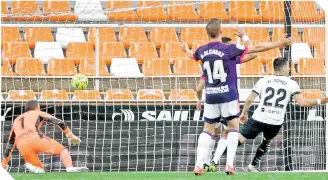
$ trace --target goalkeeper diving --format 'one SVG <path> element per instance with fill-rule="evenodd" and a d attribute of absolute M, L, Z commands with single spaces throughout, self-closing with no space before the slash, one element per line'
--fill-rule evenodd
<path fill-rule="evenodd" d="M 79 138 L 73 134 L 65 122 L 45 112 L 40 111 L 40 106 L 37 100 L 31 100 L 26 103 L 25 108 L 25 113 L 22 114 L 15 119 L 9 137 L 9 139 L 3 154 L 2 165 L 3 168 L 7 169 L 8 165 L 12 153 L 16 145 L 18 150 L 23 157 L 25 161 L 25 166 L 30 172 L 35 173 L 45 173 L 43 165 L 38 157 L 38 153 L 43 153 L 53 155 L 59 155 L 65 167 L 67 172 L 83 172 L 88 171 L 88 167 L 73 167 L 72 163 L 72 159 L 70 155 L 68 150 L 62 145 L 58 142 L 44 135 L 40 130 L 40 129 L 44 123 L 50 123 L 55 125 L 59 127 L 68 139 L 69 144 L 78 145 L 81 141 Z"/>

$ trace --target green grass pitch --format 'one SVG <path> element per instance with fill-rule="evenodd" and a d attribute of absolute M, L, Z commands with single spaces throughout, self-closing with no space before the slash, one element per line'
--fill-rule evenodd
<path fill-rule="evenodd" d="M 276 173 L 238 173 L 233 176 L 226 176 L 223 172 L 213 173 L 206 173 L 201 176 L 195 176 L 190 172 L 121 172 L 105 173 L 107 172 L 99 173 L 66 173 L 54 173 L 38 174 L 16 173 L 11 173 L 15 180 L 328 180 L 328 173 L 305 172 L 295 173 L 287 173 L 282 172 Z"/>

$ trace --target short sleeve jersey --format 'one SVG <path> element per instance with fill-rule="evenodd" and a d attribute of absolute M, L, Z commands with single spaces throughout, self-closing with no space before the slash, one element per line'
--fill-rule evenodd
<path fill-rule="evenodd" d="M 254 87 L 252 91 L 260 96 L 260 103 L 253 115 L 252 118 L 258 121 L 273 125 L 280 125 L 283 123 L 286 111 L 287 105 L 291 97 L 295 95 L 300 93 L 300 88 L 297 82 L 285 76 L 279 76 L 276 75 L 272 76 L 265 77 L 259 80 Z"/>
<path fill-rule="evenodd" d="M 203 65 L 203 72 L 205 76 L 205 88 L 206 100 L 205 100 L 207 104 L 214 104 L 225 103 L 239 99 L 239 96 L 237 86 L 237 74 L 236 70 L 237 58 L 239 55 L 239 62 L 247 52 L 247 48 L 246 47 L 233 44 L 224 44 L 220 42 L 212 42 L 200 47 L 195 51 L 194 56 L 195 60 L 201 60 Z"/>

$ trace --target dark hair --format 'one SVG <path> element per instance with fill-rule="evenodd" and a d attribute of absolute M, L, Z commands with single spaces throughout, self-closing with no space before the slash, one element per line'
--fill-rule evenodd
<path fill-rule="evenodd" d="M 222 37 L 221 40 L 223 43 L 227 43 L 231 41 L 232 39 L 228 37 Z"/>
<path fill-rule="evenodd" d="M 207 23 L 206 28 L 207 33 L 210 38 L 214 38 L 218 37 L 221 31 L 220 30 L 221 23 L 219 19 L 215 18 L 212 19 Z"/>
<path fill-rule="evenodd" d="M 38 101 L 36 100 L 30 100 L 26 102 L 25 108 L 25 112 L 29 111 L 34 110 L 38 107 Z"/>
<path fill-rule="evenodd" d="M 288 62 L 289 61 L 284 58 L 280 57 L 275 59 L 274 60 L 273 64 L 274 68 L 275 71 L 280 71 L 282 67 L 286 65 Z"/>

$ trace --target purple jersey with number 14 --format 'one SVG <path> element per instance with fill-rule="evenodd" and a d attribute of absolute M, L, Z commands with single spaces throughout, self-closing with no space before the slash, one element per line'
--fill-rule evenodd
<path fill-rule="evenodd" d="M 242 61 L 243 57 L 247 52 L 247 48 L 243 46 L 232 44 L 224 44 L 220 42 L 212 42 L 200 47 L 195 51 L 194 56 L 195 60 L 201 60 L 203 64 L 203 71 L 205 75 L 206 83 L 205 81 L 206 101 L 207 104 L 214 104 L 225 103 L 239 99 L 239 96 L 237 86 L 236 58 L 236 57 L 240 56 L 240 61 Z"/>

